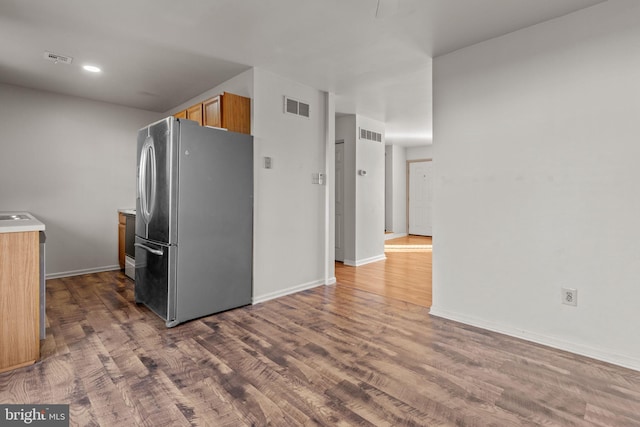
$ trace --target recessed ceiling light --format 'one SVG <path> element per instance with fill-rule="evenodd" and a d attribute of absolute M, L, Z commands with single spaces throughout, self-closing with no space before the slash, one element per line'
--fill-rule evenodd
<path fill-rule="evenodd" d="M 90 65 L 84 65 L 83 68 L 84 70 L 95 73 L 101 72 L 101 69 L 98 67 Z"/>

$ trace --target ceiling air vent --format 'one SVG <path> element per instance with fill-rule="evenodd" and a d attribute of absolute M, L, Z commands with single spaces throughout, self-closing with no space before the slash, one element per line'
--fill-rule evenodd
<path fill-rule="evenodd" d="M 364 139 L 378 142 L 382 142 L 382 134 L 380 133 L 360 128 L 360 139 Z"/>
<path fill-rule="evenodd" d="M 301 116 L 306 118 L 310 118 L 310 105 L 307 103 L 285 96 L 284 99 L 284 112 L 290 114 Z"/>
<path fill-rule="evenodd" d="M 73 58 L 68 56 L 61 55 L 50 52 L 44 52 L 44 58 L 53 62 L 58 63 L 71 64 L 73 60 Z"/>

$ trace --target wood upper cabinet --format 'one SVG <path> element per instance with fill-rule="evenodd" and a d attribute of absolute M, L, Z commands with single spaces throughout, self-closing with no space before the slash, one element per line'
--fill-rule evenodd
<path fill-rule="evenodd" d="M 218 127 L 222 127 L 221 100 L 222 96 L 220 95 L 203 102 L 204 121 L 204 125 Z"/>
<path fill-rule="evenodd" d="M 248 134 L 251 134 L 250 123 L 250 114 L 251 102 L 250 98 L 244 97 L 230 93 L 224 93 L 208 100 L 203 103 L 204 111 L 204 125 L 220 127 L 236 132 Z"/>
<path fill-rule="evenodd" d="M 184 118 L 198 122 L 200 125 L 218 127 L 224 128 L 231 131 L 248 134 L 251 134 L 251 99 L 249 98 L 226 92 L 207 100 L 202 103 L 194 105 L 174 115 L 177 118 Z"/>
<path fill-rule="evenodd" d="M 197 104 L 195 105 L 190 107 L 186 110 L 187 114 L 187 119 L 190 120 L 196 121 L 199 125 L 203 126 L 203 105 L 201 104 Z"/>

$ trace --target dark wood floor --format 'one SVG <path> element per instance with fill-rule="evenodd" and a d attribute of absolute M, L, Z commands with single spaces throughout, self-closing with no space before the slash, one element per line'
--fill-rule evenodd
<path fill-rule="evenodd" d="M 204 318 L 168 330 L 154 314 L 134 304 L 132 282 L 118 271 L 48 281 L 48 329 L 40 363 L 0 375 L 0 403 L 70 403 L 72 425 L 131 426 L 178 426 L 187 425 L 238 426 L 352 425 L 383 426 L 417 425 L 500 426 L 545 425 L 640 426 L 640 373 L 429 316 L 427 308 L 344 286 L 320 287 L 278 299 Z"/>

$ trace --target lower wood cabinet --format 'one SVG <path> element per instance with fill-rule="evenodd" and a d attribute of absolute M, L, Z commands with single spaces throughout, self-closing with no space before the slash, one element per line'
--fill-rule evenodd
<path fill-rule="evenodd" d="M 16 232 L 0 233 L 0 372 L 6 371 L 33 364 L 40 356 L 40 324 L 39 253 L 39 232 L 34 230 L 29 232 Z"/>
<path fill-rule="evenodd" d="M 118 255 L 119 265 L 121 270 L 125 268 L 125 245 L 126 223 L 126 217 L 123 213 L 119 213 L 118 236 L 118 249 L 119 253 Z"/>

